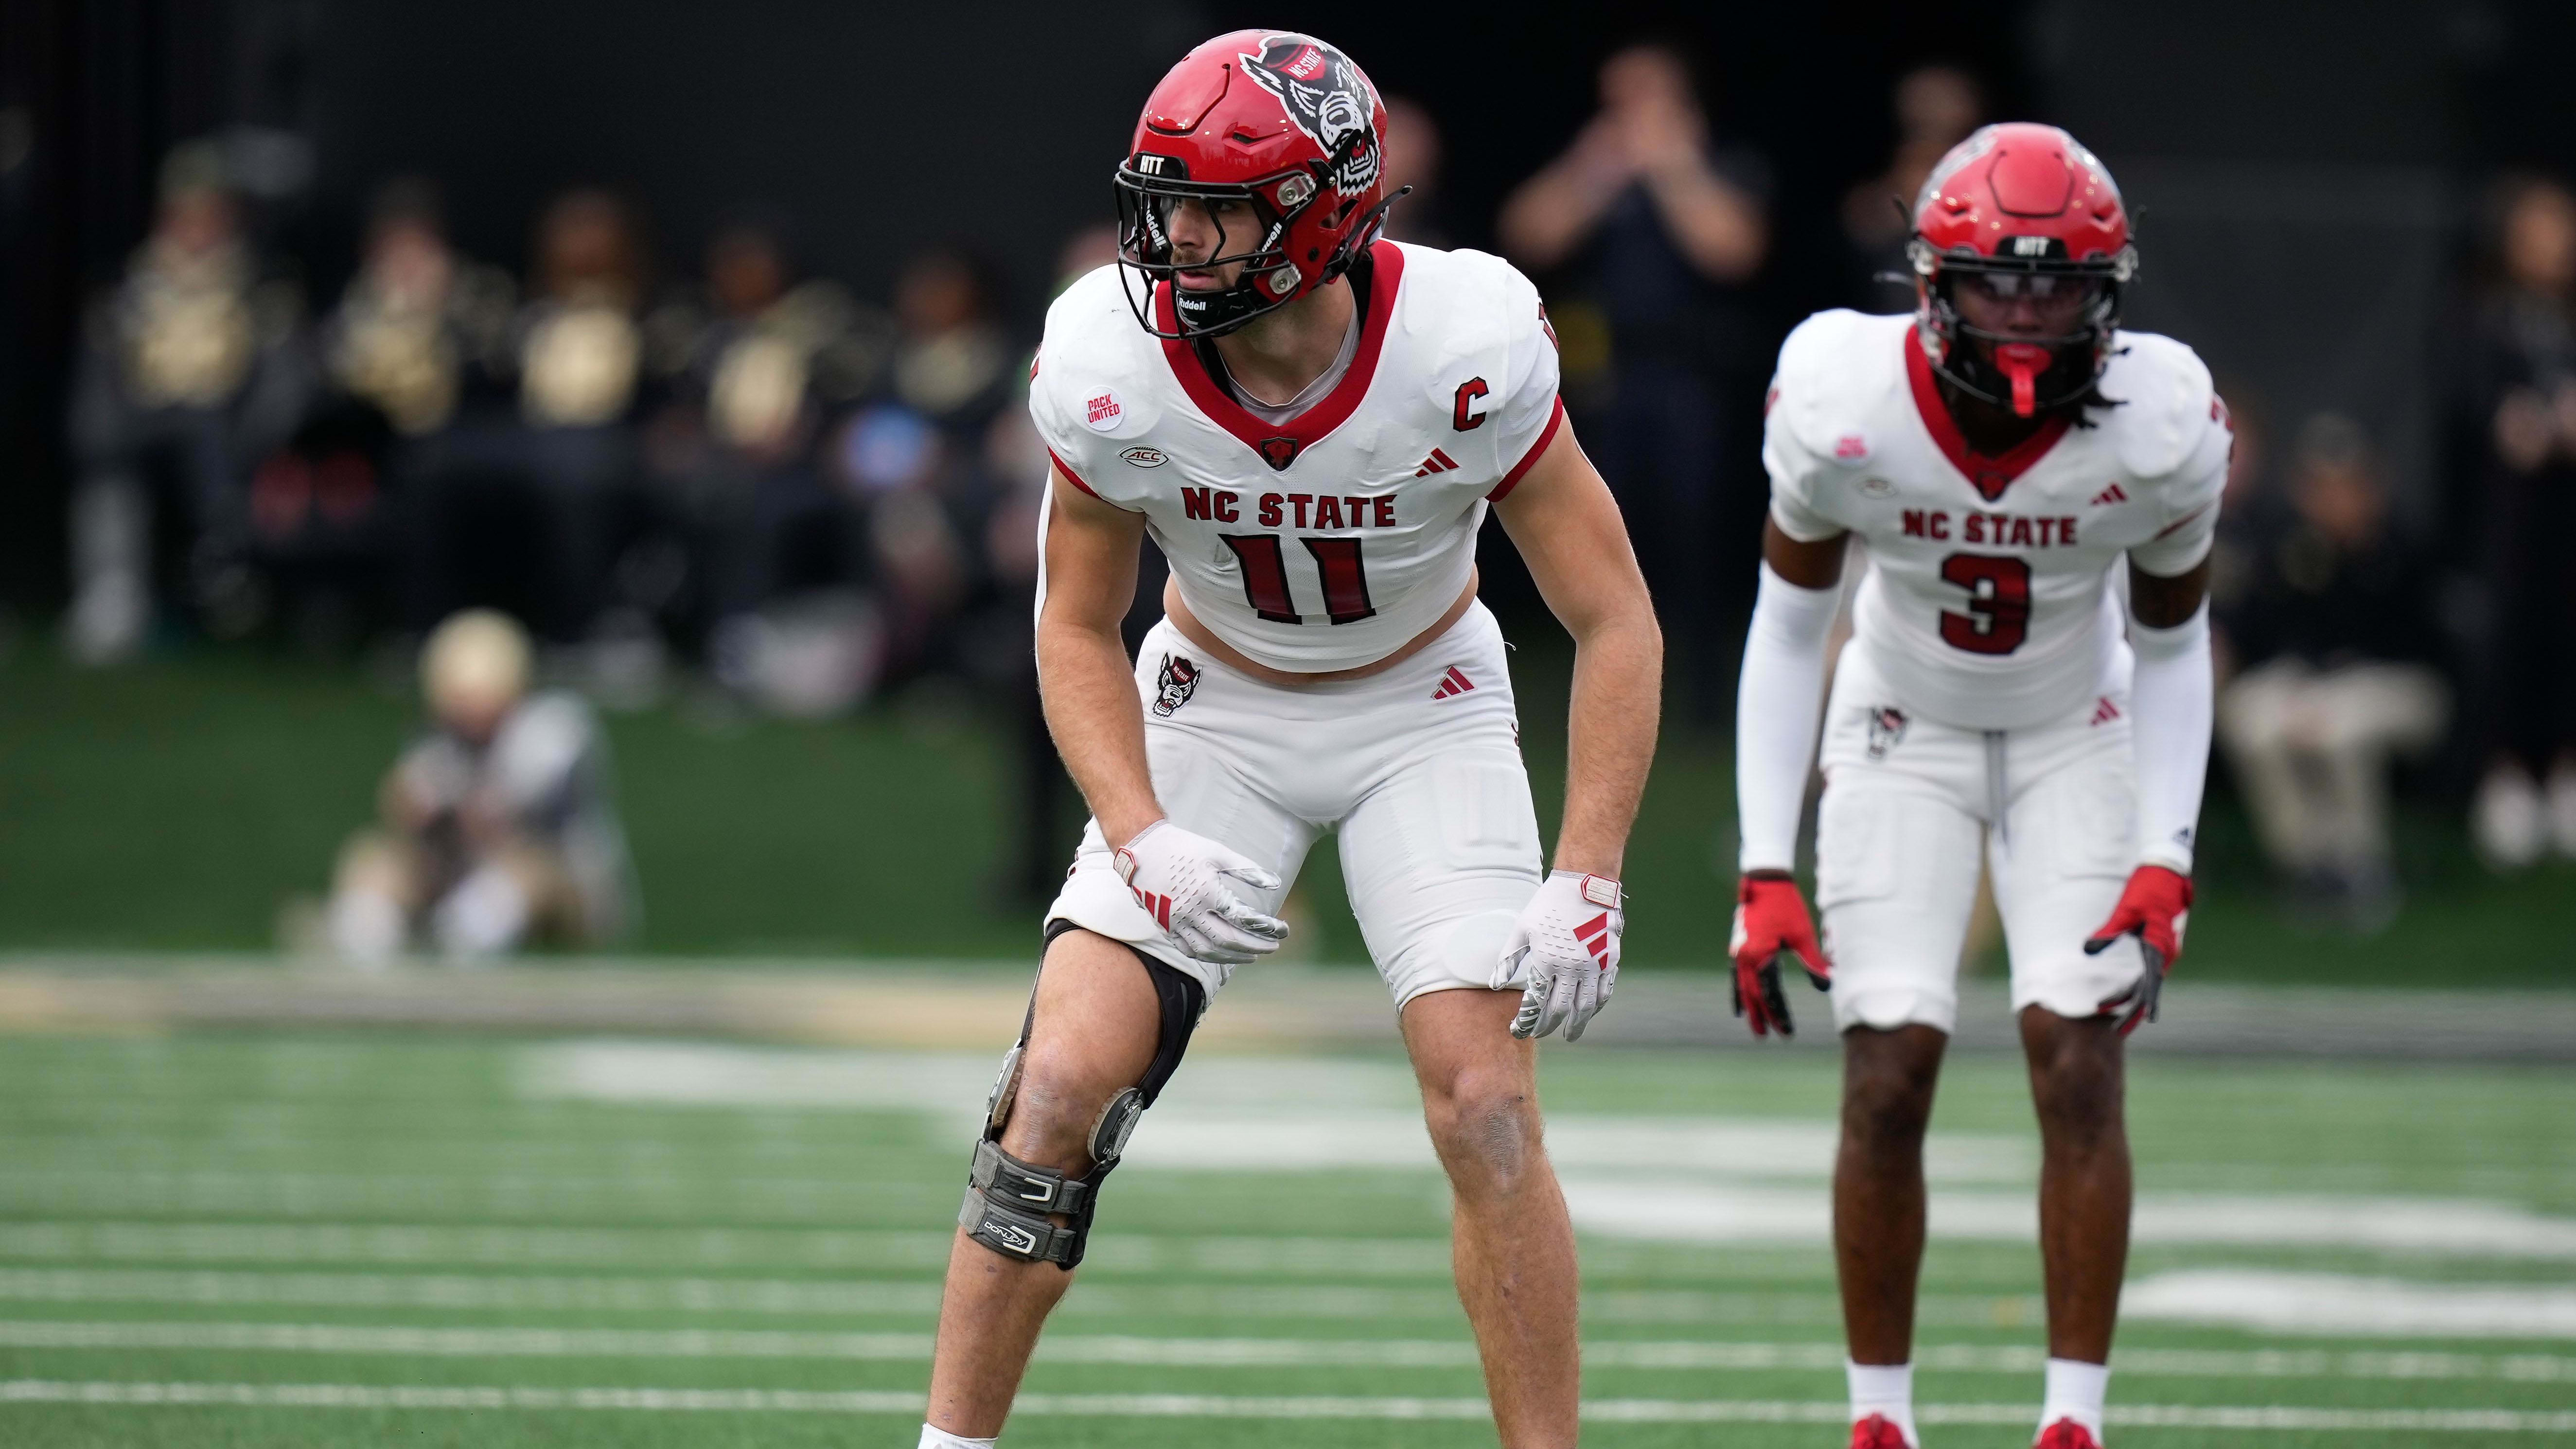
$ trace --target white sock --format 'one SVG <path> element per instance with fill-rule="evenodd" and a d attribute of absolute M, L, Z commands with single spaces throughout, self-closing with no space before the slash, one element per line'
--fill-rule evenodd
<path fill-rule="evenodd" d="M 1911 1363 L 1891 1366 L 1863 1365 L 1846 1359 L 1852 1423 L 1858 1423 L 1874 1414 L 1885 1418 L 1899 1429 L 1909 1446 L 1920 1445 L 1913 1418 Z"/>
<path fill-rule="evenodd" d="M 994 1449 L 998 1438 L 973 1439 L 951 1434 L 925 1422 L 917 1449 Z"/>
<path fill-rule="evenodd" d="M 2040 1424 L 2041 1431 L 2060 1420 L 2071 1418 L 2091 1432 L 2097 1442 L 2101 1441 L 2109 1370 L 2107 1366 L 2051 1357 L 2046 1360 L 2044 1401 Z"/>

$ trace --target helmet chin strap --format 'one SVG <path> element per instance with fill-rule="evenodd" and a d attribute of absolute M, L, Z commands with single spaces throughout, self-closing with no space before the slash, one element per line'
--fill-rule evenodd
<path fill-rule="evenodd" d="M 1998 343 L 1992 348 L 1995 365 L 2008 379 L 2011 391 L 2011 407 L 2017 416 L 2028 419 L 2036 412 L 2036 382 L 2052 364 L 2055 356 L 2050 348 L 2032 343 Z"/>

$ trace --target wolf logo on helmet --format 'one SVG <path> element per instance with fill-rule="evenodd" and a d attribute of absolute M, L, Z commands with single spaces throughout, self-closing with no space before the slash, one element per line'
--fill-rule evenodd
<path fill-rule="evenodd" d="M 1377 101 L 1365 78 L 1342 52 L 1302 35 L 1282 32 L 1264 36 L 1258 54 L 1242 53 L 1243 73 L 1277 98 L 1293 124 L 1323 149 L 1330 161 L 1330 178 L 1337 192 L 1346 197 L 1364 194 L 1376 181 L 1381 164 L 1372 121 Z"/>

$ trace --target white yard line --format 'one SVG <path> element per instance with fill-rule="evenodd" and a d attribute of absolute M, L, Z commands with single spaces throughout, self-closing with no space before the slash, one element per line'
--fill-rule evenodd
<path fill-rule="evenodd" d="M 0 1381 L 0 1404 L 562 1411 L 918 1414 L 924 1397 L 911 1392 L 640 1388 L 566 1388 L 26 1380 Z M 1027 1394 L 1015 1403 L 1018 1414 L 1043 1416 L 1346 1420 L 1485 1420 L 1491 1412 L 1483 1398 Z M 2576 1433 L 2576 1411 L 2361 1409 L 2249 1406 L 2115 1405 L 2108 1415 L 2112 1425 L 2278 1431 Z M 1584 1403 L 1584 1417 L 1597 1422 L 1642 1423 L 1751 1422 L 1841 1424 L 1849 1414 L 1842 1401 L 1602 1399 Z M 1918 1422 L 1986 1425 L 2027 1424 L 2035 1417 L 2026 1403 L 1925 1404 L 1916 1410 Z"/>
<path fill-rule="evenodd" d="M 138 1269 L 0 1268 L 0 1301 L 464 1310 L 754 1314 L 788 1316 L 923 1316 L 936 1312 L 941 1287 L 931 1280 L 805 1280 L 655 1277 L 333 1273 Z M 1058 1312 L 1083 1316 L 1146 1316 L 1261 1320 L 1350 1319 L 1457 1322 L 1461 1315 L 1454 1292 L 1446 1288 L 1387 1288 L 1335 1285 L 1141 1285 L 1079 1283 Z M 1839 1325 L 1839 1301 L 1829 1292 L 1610 1290 L 1588 1295 L 1584 1313 L 1594 1322 L 1646 1324 L 1737 1324 L 1770 1327 Z M 1933 1294 L 1923 1298 L 1917 1319 L 1930 1326 L 2006 1327 L 2039 1322 L 2040 1304 L 2027 1295 Z"/>
<path fill-rule="evenodd" d="M 927 1333 L 839 1333 L 719 1329 L 637 1330 L 531 1327 L 25 1320 L 0 1320 L 0 1347 L 55 1350 L 174 1350 L 501 1358 L 561 1357 L 801 1359 L 920 1362 L 930 1358 L 933 1338 Z M 1059 1363 L 1208 1367 L 1475 1367 L 1479 1361 L 1472 1341 L 1419 1339 L 1169 1338 L 1115 1335 L 1054 1335 L 1040 1341 L 1039 1359 Z M 2576 1357 L 2428 1353 L 2152 1350 L 2123 1350 L 2113 1365 L 2126 1375 L 2384 1380 L 2389 1378 L 2576 1383 Z M 1589 1342 L 1583 1350 L 1588 1367 L 1650 1370 L 1839 1372 L 1845 1365 L 1840 1343 L 1613 1341 Z M 2039 1347 L 1940 1346 L 1919 1350 L 1916 1367 L 1931 1372 L 2037 1375 L 2046 1355 Z"/>
<path fill-rule="evenodd" d="M 2576 1219 L 2545 1217 L 2506 1203 L 2476 1199 L 2224 1193 L 2149 1193 L 2135 1204 L 2131 1241 L 2136 1245 L 2286 1248 L 2424 1256 L 2576 1261 Z M 1627 1179 L 1569 1171 L 1561 1181 L 1576 1228 L 1609 1237 L 1711 1245 L 1764 1242 L 1824 1243 L 1831 1238 L 1831 1202 L 1823 1191 L 1731 1182 Z M 1936 1189 L 1928 1197 L 1928 1232 L 1935 1240 L 2035 1242 L 2038 1212 L 2034 1194 Z"/>
<path fill-rule="evenodd" d="M 566 1228 L 512 1224 L 0 1220 L 0 1263 L 278 1265 L 293 1266 L 640 1268 L 675 1270 L 807 1269 L 840 1273 L 943 1268 L 953 1247 L 953 1230 L 685 1227 Z M 1330 1280 L 1413 1279 L 1447 1281 L 1453 1271 L 1447 1235 L 1348 1237 L 1167 1235 L 1114 1229 L 1093 1239 L 1085 1274 L 1199 1273 Z M 1587 1249 L 1587 1265 L 1613 1276 L 1648 1277 L 1663 1283 L 1763 1283 L 1820 1278 L 1831 1267 L 1823 1249 L 1746 1255 L 1709 1252 L 1678 1254 L 1662 1244 L 1603 1242 Z"/>
<path fill-rule="evenodd" d="M 2435 1283 L 2326 1274 L 2210 1269 L 2162 1273 L 2127 1287 L 2122 1309 L 2130 1319 L 2216 1324 L 2268 1332 L 2316 1336 L 2576 1338 L 2576 1285 L 2532 1287 L 2510 1284 Z"/>

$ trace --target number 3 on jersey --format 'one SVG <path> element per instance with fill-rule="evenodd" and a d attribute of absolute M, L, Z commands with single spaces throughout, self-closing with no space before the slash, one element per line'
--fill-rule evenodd
<path fill-rule="evenodd" d="M 1220 535 L 1242 568 L 1247 599 L 1259 618 L 1282 623 L 1304 622 L 1294 605 L 1288 584 L 1281 540 L 1276 535 Z M 1361 539 L 1308 537 L 1300 540 L 1315 560 L 1323 586 L 1327 616 L 1333 625 L 1350 623 L 1373 616 L 1361 554 Z"/>
<path fill-rule="evenodd" d="M 1939 633 L 1945 642 L 1958 649 L 1979 654 L 2002 655 L 2013 653 L 2026 639 L 2029 619 L 2031 567 L 2026 560 L 2015 557 L 1959 553 L 1945 557 L 1939 570 L 1944 581 L 1967 590 L 1967 614 L 1945 610 L 1941 613 Z"/>

